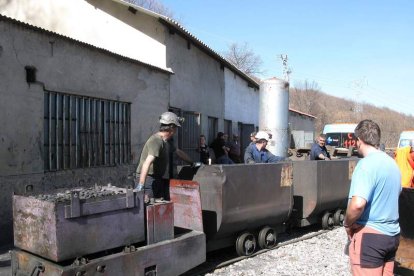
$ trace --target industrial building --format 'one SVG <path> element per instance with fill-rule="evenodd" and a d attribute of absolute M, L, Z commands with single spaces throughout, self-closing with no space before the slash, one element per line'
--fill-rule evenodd
<path fill-rule="evenodd" d="M 0 93 L 2 97 L 0 115 L 2 127 L 0 153 L 0 182 L 1 188 L 0 227 L 2 231 L 0 244 L 10 243 L 12 239 L 12 221 L 11 198 L 12 193 L 39 192 L 60 188 L 110 183 L 122 186 L 132 185 L 131 179 L 142 148 L 147 138 L 158 129 L 158 115 L 169 109 L 187 118 L 177 138 L 178 146 L 195 158 L 199 134 L 206 134 L 210 143 L 218 131 L 240 134 L 243 149 L 249 143 L 248 134 L 258 127 L 259 84 L 183 28 L 180 24 L 168 18 L 118 0 L 57 0 L 33 1 L 13 0 L 0 6 Z M 289 125 L 296 145 L 304 145 L 313 139 L 314 117 L 291 109 L 289 115 Z"/>

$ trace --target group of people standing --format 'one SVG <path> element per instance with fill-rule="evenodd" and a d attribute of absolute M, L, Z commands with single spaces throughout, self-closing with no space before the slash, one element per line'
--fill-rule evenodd
<path fill-rule="evenodd" d="M 400 229 L 399 225 L 398 200 L 401 189 L 401 174 L 396 162 L 384 152 L 379 149 L 381 134 L 379 126 L 371 120 L 362 120 L 355 129 L 355 135 L 357 139 L 357 148 L 363 159 L 359 161 L 353 173 L 349 195 L 348 206 L 344 221 L 344 226 L 349 239 L 349 250 L 350 262 L 353 275 L 393 275 L 394 259 L 399 243 L 399 237 Z M 170 141 L 182 121 L 173 112 L 165 112 L 160 117 L 160 126 L 159 131 L 151 136 L 147 141 L 144 146 L 137 169 L 136 190 L 145 190 L 145 196 L 151 198 L 163 198 L 169 201 L 169 180 L 171 176 L 171 156 L 174 152 L 183 160 L 189 163 L 194 162 L 185 153 L 175 147 Z M 245 149 L 244 158 L 244 163 L 268 163 L 280 161 L 285 158 L 273 155 L 266 148 L 267 144 L 271 138 L 268 132 L 260 131 L 251 135 L 251 144 Z M 216 163 L 225 164 L 240 163 L 240 146 L 237 135 L 234 135 L 232 143 L 226 142 L 226 135 L 220 131 L 211 145 L 216 158 Z M 311 160 L 326 160 L 330 158 L 325 146 L 325 137 L 321 134 L 311 151 Z M 210 161 L 209 150 L 204 136 L 200 136 L 200 160 L 206 164 Z"/>
<path fill-rule="evenodd" d="M 283 157 L 275 156 L 266 148 L 267 144 L 271 137 L 271 135 L 263 130 L 258 132 L 253 132 L 250 136 L 251 142 L 244 152 L 244 157 L 242 162 L 241 157 L 241 147 L 238 134 L 234 134 L 232 141 L 228 141 L 228 135 L 222 132 L 218 132 L 216 139 L 212 142 L 210 146 L 213 151 L 215 158 L 215 164 L 225 164 L 244 163 L 248 164 L 255 163 L 274 163 L 285 159 Z M 210 164 L 211 160 L 209 152 L 209 148 L 206 143 L 204 135 L 200 135 L 200 142 L 199 150 L 200 154 L 200 160 L 205 164 Z"/>

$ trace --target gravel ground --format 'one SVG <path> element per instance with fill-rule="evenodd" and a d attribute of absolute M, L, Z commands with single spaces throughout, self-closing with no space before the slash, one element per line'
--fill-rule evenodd
<path fill-rule="evenodd" d="M 348 256 L 344 254 L 344 249 L 346 242 L 346 231 L 341 227 L 312 238 L 272 250 L 248 259 L 246 259 L 226 267 L 217 269 L 213 273 L 205 274 L 210 276 L 217 275 L 235 276 L 276 275 L 330 275 L 341 275 L 346 276 L 351 275 L 349 269 Z"/>
<path fill-rule="evenodd" d="M 344 248 L 346 241 L 346 234 L 344 228 L 341 227 L 315 237 L 302 241 L 284 246 L 238 262 L 234 264 L 215 270 L 213 273 L 205 274 L 211 276 L 216 275 L 231 276 L 282 275 L 280 276 L 297 275 L 337 275 L 348 276 L 352 274 L 349 272 L 348 257 L 344 253 Z M 10 256 L 5 248 L 0 253 L 0 276 L 6 276 L 11 275 L 10 262 Z"/>

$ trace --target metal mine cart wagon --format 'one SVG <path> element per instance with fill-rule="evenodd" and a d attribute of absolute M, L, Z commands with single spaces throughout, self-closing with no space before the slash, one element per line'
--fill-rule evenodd
<path fill-rule="evenodd" d="M 187 197 L 187 201 L 179 202 L 159 202 L 143 206 L 143 192 L 111 186 L 75 189 L 66 192 L 46 195 L 24 196 L 14 195 L 13 200 L 14 238 L 15 248 L 12 252 L 12 271 L 14 276 L 27 275 L 77 275 L 179 275 L 205 261 L 205 237 L 202 231 L 202 221 L 196 217 L 185 225 L 189 228 L 175 227 L 174 221 L 181 225 L 180 218 L 174 219 L 174 213 L 185 213 L 190 207 L 186 202 L 201 206 L 198 185 L 185 185 L 178 182 L 174 184 L 175 194 L 184 193 Z M 176 201 L 183 197 L 175 196 Z M 195 224 L 196 229 L 190 228 Z"/>

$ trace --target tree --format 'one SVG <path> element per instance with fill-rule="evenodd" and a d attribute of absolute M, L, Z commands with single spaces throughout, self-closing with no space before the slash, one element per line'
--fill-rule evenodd
<path fill-rule="evenodd" d="M 139 6 L 157 13 L 166 16 L 170 18 L 174 18 L 174 16 L 173 12 L 164 5 L 164 4 L 157 0 L 125 0 L 125 1 L 135 5 Z"/>
<path fill-rule="evenodd" d="M 261 70 L 262 62 L 261 57 L 257 55 L 251 50 L 246 42 L 242 45 L 235 43 L 233 43 L 228 46 L 228 50 L 223 53 L 223 56 L 240 70 L 248 75 L 253 77 L 258 75 L 263 74 L 263 70 Z"/>

